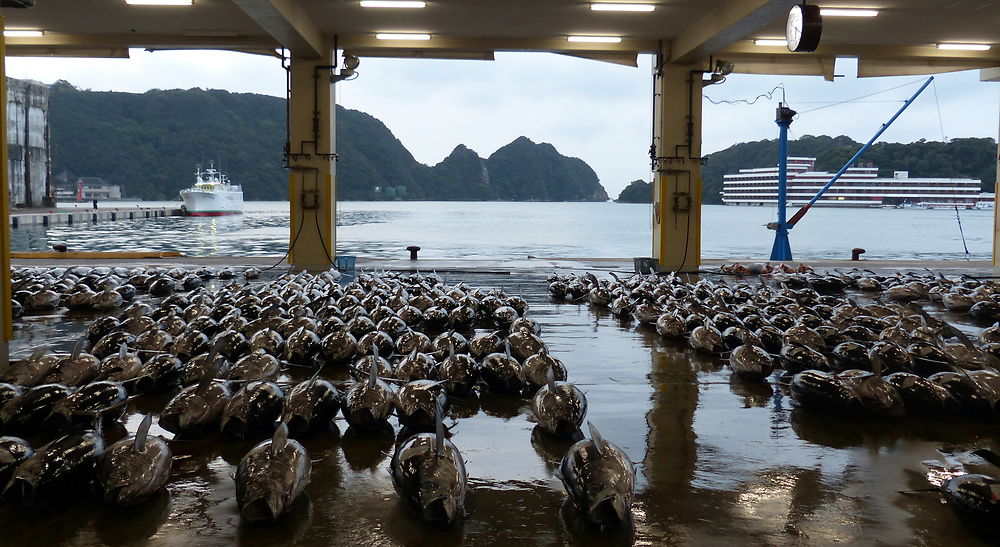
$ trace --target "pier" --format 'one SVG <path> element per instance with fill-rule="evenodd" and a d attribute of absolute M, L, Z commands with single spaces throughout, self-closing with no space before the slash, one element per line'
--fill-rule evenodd
<path fill-rule="evenodd" d="M 137 207 L 133 208 L 123 207 L 117 208 L 85 209 L 34 209 L 19 211 L 12 211 L 9 217 L 9 223 L 12 228 L 16 228 L 32 226 L 72 225 L 95 224 L 101 222 L 157 218 L 171 216 L 179 216 L 183 214 L 181 208 L 167 207 Z"/>

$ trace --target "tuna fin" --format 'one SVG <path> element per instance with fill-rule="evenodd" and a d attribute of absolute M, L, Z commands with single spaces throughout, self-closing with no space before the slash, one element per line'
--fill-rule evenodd
<path fill-rule="evenodd" d="M 595 450 L 599 456 L 604 457 L 605 455 L 605 445 L 604 441 L 596 427 L 589 420 L 587 423 L 588 427 Z"/>
<path fill-rule="evenodd" d="M 551 365 L 546 368 L 546 379 L 548 387 L 551 393 L 555 394 L 556 390 L 555 377 L 553 368 Z"/>
<path fill-rule="evenodd" d="M 81 338 L 74 346 L 71 355 L 72 359 L 74 360 L 78 359 L 84 348 L 87 341 L 87 338 Z"/>
<path fill-rule="evenodd" d="M 125 359 L 127 355 L 128 348 L 126 343 L 124 342 L 120 345 L 120 349 L 118 355 L 119 359 Z"/>
<path fill-rule="evenodd" d="M 27 361 L 37 361 L 47 353 L 47 348 L 38 348 L 28 357 Z"/>
<path fill-rule="evenodd" d="M 207 368 L 198 386 L 195 391 L 198 395 L 202 396 L 206 393 L 215 377 L 221 367 L 221 360 L 218 359 L 211 362 Z"/>
<path fill-rule="evenodd" d="M 283 420 L 276 429 L 272 439 L 271 448 L 270 446 L 271 455 L 277 457 L 287 444 L 288 434 L 288 426 Z"/>
<path fill-rule="evenodd" d="M 373 350 L 375 354 L 376 359 L 372 363 L 369 373 L 368 380 L 368 387 L 374 387 L 378 379 L 378 363 L 377 350 Z"/>
<path fill-rule="evenodd" d="M 444 408 L 444 403 L 443 394 L 437 398 L 435 417 L 435 445 L 434 449 L 436 454 L 443 454 L 445 435 L 443 420 Z"/>
<path fill-rule="evenodd" d="M 133 452 L 141 452 L 144 450 L 148 434 L 152 421 L 152 414 L 147 414 L 137 430 L 133 444 Z"/>
<path fill-rule="evenodd" d="M 312 385 L 315 383 L 319 376 L 319 375 L 326 363 L 324 360 L 309 379 L 309 384 Z"/>

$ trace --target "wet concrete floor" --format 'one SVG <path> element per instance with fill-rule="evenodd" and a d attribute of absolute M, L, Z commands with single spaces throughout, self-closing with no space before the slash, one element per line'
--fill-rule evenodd
<path fill-rule="evenodd" d="M 454 405 L 453 441 L 465 456 L 471 484 L 466 521 L 446 531 L 429 528 L 397 498 L 386 470 L 394 444 L 394 434 L 360 437 L 345 434 L 345 423 L 338 418 L 338 431 L 303 440 L 315 463 L 307 497 L 284 519 L 266 526 L 240 524 L 231 474 L 253 442 L 177 441 L 171 444 L 176 458 L 168 495 L 127 511 L 103 505 L 96 497 L 75 495 L 54 504 L 24 508 L 0 506 L 3 545 L 214 545 L 218 544 L 385 545 L 722 545 L 784 545 L 850 543 L 897 545 L 973 545 L 993 543 L 965 527 L 935 493 L 899 493 L 928 487 L 926 459 L 961 463 L 971 472 L 999 473 L 968 452 L 981 446 L 1000 451 L 999 428 L 990 423 L 879 421 L 845 421 L 792 410 L 788 397 L 773 385 L 737 383 L 719 358 L 695 353 L 685 345 L 665 342 L 653 330 L 574 303 L 550 301 L 542 273 L 515 276 L 471 273 L 448 275 L 449 284 L 462 280 L 476 287 L 499 287 L 527 299 L 550 351 L 567 365 L 570 380 L 587 392 L 590 419 L 608 440 L 620 445 L 638 465 L 634 530 L 602 533 L 582 525 L 563 507 L 564 493 L 554 472 L 568 444 L 554 443 L 534 434 L 527 399 L 488 396 Z M 17 327 L 11 351 L 17 357 L 40 345 L 67 351 L 91 317 L 63 315 L 25 317 Z M 170 395 L 140 397 L 131 404 L 126 426 L 133 433 L 143 413 L 159 413 Z"/>

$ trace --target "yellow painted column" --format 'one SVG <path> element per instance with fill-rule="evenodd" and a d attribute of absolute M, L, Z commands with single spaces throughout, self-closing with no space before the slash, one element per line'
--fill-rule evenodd
<path fill-rule="evenodd" d="M 289 111 L 290 140 L 289 145 L 290 234 L 288 262 L 294 269 L 315 271 L 330 269 L 336 255 L 336 203 L 335 180 L 336 175 L 335 90 L 330 78 L 335 54 L 331 46 L 322 59 L 297 57 L 293 52 L 291 63 L 291 87 Z"/>
<path fill-rule="evenodd" d="M 655 153 L 653 179 L 653 257 L 657 259 L 660 271 L 697 271 L 700 264 L 701 247 L 701 160 L 702 90 L 700 66 L 665 64 L 661 67 L 654 67 L 655 94 L 654 101 L 654 141 Z"/>
<path fill-rule="evenodd" d="M 9 342 L 13 336 L 10 241 L 9 180 L 7 119 L 7 89 L 5 71 L 6 50 L 3 35 L 5 19 L 0 14 L 0 183 L 0 242 L 0 290 L 0 329 L 3 333 L 0 337 L 0 372 L 9 366 Z"/>

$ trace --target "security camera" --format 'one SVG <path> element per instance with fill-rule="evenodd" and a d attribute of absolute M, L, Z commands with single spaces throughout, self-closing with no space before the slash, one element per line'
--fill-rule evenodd
<path fill-rule="evenodd" d="M 344 69 L 352 71 L 356 69 L 359 65 L 360 61 L 356 55 L 352 53 L 344 52 L 343 57 L 344 61 L 343 62 Z"/>

